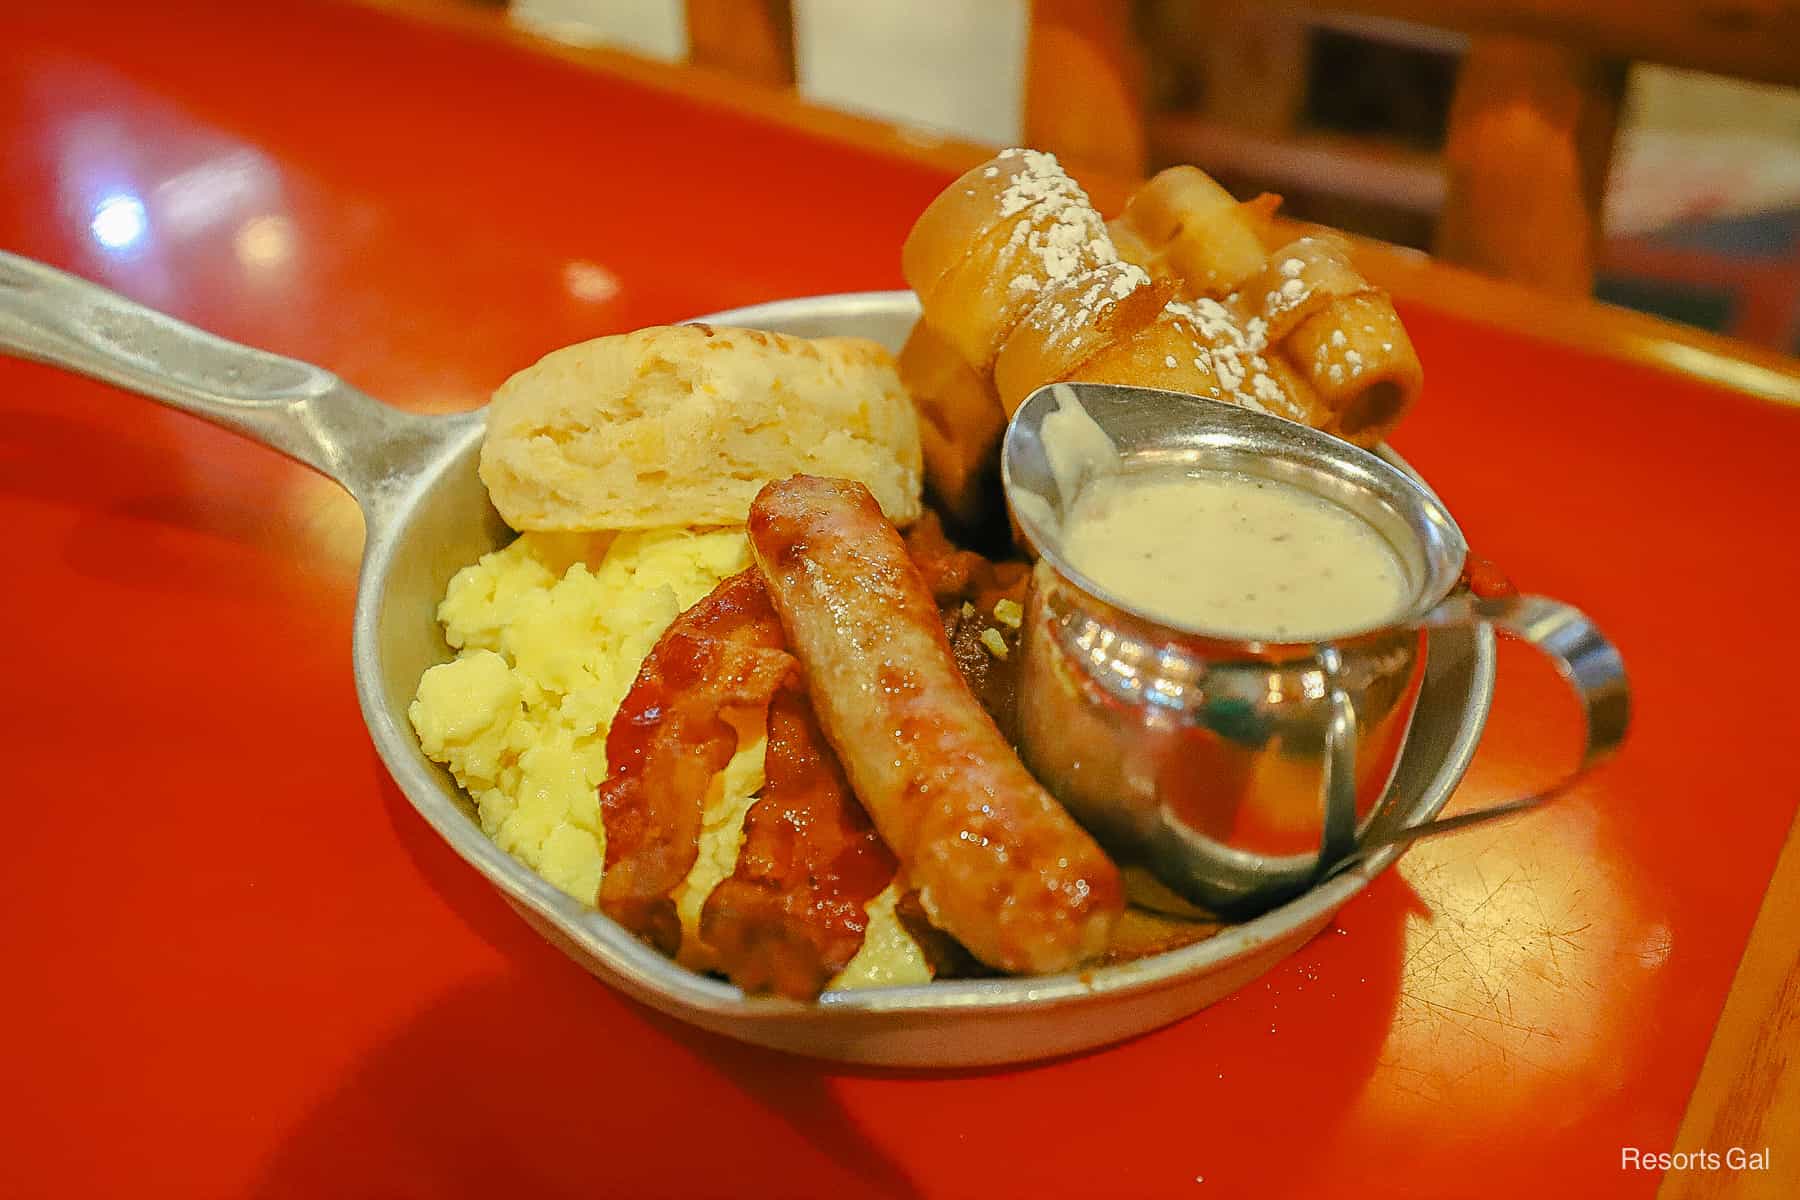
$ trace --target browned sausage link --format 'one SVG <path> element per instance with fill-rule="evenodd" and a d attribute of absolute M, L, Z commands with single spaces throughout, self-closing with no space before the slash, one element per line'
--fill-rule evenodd
<path fill-rule="evenodd" d="M 736 752 L 737 733 L 721 714 L 726 707 L 762 707 L 792 674 L 796 663 L 784 648 L 781 628 L 758 575 L 752 568 L 726 580 L 698 604 L 678 616 L 655 644 L 612 722 L 607 739 L 609 777 L 598 787 L 606 837 L 605 867 L 598 902 L 602 911 L 665 953 L 677 953 L 682 930 L 672 895 L 696 862 L 705 796 L 714 777 Z"/>
<path fill-rule="evenodd" d="M 935 604 L 899 536 L 860 483 L 800 476 L 766 485 L 750 508 L 750 542 L 793 650 L 803 665 L 820 723 L 871 818 L 898 858 L 932 920 L 989 965 L 1016 972 L 1056 972 L 1100 953 L 1123 906 L 1119 872 L 1098 846 L 1034 780 L 970 693 L 952 657 Z"/>

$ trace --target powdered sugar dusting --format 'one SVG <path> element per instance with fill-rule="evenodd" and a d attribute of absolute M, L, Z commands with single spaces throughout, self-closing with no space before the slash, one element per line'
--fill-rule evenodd
<path fill-rule="evenodd" d="M 1045 284 L 1068 279 L 1090 269 L 1119 261 L 1117 252 L 1083 189 L 1063 170 L 1053 154 L 1015 147 L 1001 153 L 993 166 L 997 173 L 1002 166 L 1013 171 L 999 195 L 999 214 L 1004 219 L 1024 215 L 1009 235 L 1008 250 L 1029 255 L 1030 268 L 1019 272 L 1009 283 L 1014 292 L 1035 292 Z"/>
<path fill-rule="evenodd" d="M 1053 301 L 1047 296 L 1026 318 L 1028 323 L 1043 330 L 1052 338 L 1065 338 L 1070 347 L 1080 345 L 1080 334 L 1106 312 L 1151 282 L 1147 273 L 1132 263 L 1112 262 L 1085 271 L 1059 284 Z"/>
<path fill-rule="evenodd" d="M 1279 265 L 1280 281 L 1272 284 L 1262 299 L 1262 317 L 1273 321 L 1306 304 L 1313 294 L 1315 280 L 1307 278 L 1308 268 L 1326 260 L 1336 261 L 1337 253 L 1330 244 L 1311 237 L 1304 237 L 1293 243 L 1293 249 L 1299 252 L 1283 259 Z"/>
<path fill-rule="evenodd" d="M 1313 373 L 1315 378 L 1322 376 L 1334 384 L 1342 384 L 1348 379 L 1357 379 L 1373 366 L 1365 353 L 1352 346 L 1343 329 L 1335 329 L 1315 347 L 1313 357 Z M 1381 354 L 1393 353 L 1393 342 L 1383 342 L 1380 346 Z"/>
<path fill-rule="evenodd" d="M 1189 323 L 1205 346 L 1206 365 L 1220 386 L 1223 398 L 1255 411 L 1268 411 L 1267 405 L 1284 406 L 1289 400 L 1287 391 L 1273 374 L 1263 352 L 1267 347 L 1267 321 L 1257 317 L 1241 323 L 1227 306 L 1203 296 L 1190 302 L 1171 301 L 1165 310 L 1176 319 Z"/>
<path fill-rule="evenodd" d="M 1270 375 L 1257 375 L 1253 381 L 1253 390 L 1257 398 L 1266 402 L 1279 405 L 1286 399 L 1285 394 L 1279 383 Z"/>
<path fill-rule="evenodd" d="M 1028 149 L 1014 148 L 1002 152 L 984 174 L 991 178 L 998 177 L 1002 164 L 1015 170 L 999 196 L 999 215 L 1003 218 L 1013 216 L 1036 204 L 1053 200 L 1086 202 L 1086 196 L 1079 187 L 1063 170 L 1053 154 Z"/>

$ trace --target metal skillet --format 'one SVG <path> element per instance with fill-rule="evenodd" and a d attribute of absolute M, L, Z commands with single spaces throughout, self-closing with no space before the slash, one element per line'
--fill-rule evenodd
<path fill-rule="evenodd" d="M 250 437 L 321 472 L 347 489 L 362 509 L 366 531 L 352 645 L 353 678 L 370 736 L 386 767 L 417 812 L 539 932 L 604 981 L 647 1005 L 691 1024 L 746 1041 L 822 1058 L 889 1066 L 964 1067 L 1025 1061 L 1097 1047 L 1157 1028 L 1197 1011 L 1257 978 L 1325 927 L 1335 912 L 1399 857 L 1402 845 L 1388 845 L 1281 906 L 1198 944 L 1133 962 L 1061 976 L 938 982 L 922 986 L 826 993 L 814 1005 L 746 995 L 730 984 L 688 972 L 533 874 L 482 835 L 467 799 L 444 770 L 424 757 L 405 715 L 423 670 L 452 656 L 434 614 L 451 575 L 513 537 L 491 505 L 476 472 L 483 412 L 430 416 L 407 413 L 373 400 L 320 368 L 225 341 L 53 268 L 0 251 L 0 352 L 47 363 L 142 394 Z M 1387 793 L 1368 830 L 1371 840 L 1429 820 L 1444 806 L 1469 765 L 1491 703 L 1495 661 L 1492 631 L 1466 626 L 1431 630 L 1417 711 Z M 796 334 L 863 336 L 898 350 L 920 312 L 911 292 L 871 292 L 801 298 L 708 315 L 706 321 Z"/>

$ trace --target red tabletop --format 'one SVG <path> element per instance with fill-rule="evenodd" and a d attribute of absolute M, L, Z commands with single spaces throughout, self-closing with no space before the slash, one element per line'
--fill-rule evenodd
<path fill-rule="evenodd" d="M 1776 696 L 1800 572 L 1792 546 L 1800 412 L 1408 304 L 1430 391 L 1397 442 L 1455 509 L 1474 542 L 1528 587 L 1578 601 L 1618 638 L 1638 692 L 1635 736 L 1622 758 L 1558 810 L 1419 847 L 1343 912 L 1336 927 L 1246 991 L 1179 1025 L 1109 1050 L 1025 1069 L 915 1076 L 821 1065 L 704 1036 L 620 999 L 538 938 L 415 817 L 369 748 L 352 692 L 348 647 L 359 524 L 353 505 L 304 470 L 199 422 L 40 367 L 0 361 L 0 521 L 13 540 L 0 593 L 10 834 L 0 845 L 2 1195 L 275 1195 L 1648 1195 L 1658 1176 L 1621 1169 L 1621 1148 L 1668 1149 L 1799 792 L 1785 759 L 1800 722 Z M 358 8 L 165 2 L 13 6 L 0 25 L 0 246 L 79 272 L 232 338 L 313 360 L 401 406 L 463 409 L 545 350 L 602 333 L 783 295 L 899 286 L 898 243 L 944 172 Z M 1574 708 L 1528 651 L 1505 647 L 1496 716 L 1459 804 L 1511 795 L 1561 769 L 1575 749 Z"/>

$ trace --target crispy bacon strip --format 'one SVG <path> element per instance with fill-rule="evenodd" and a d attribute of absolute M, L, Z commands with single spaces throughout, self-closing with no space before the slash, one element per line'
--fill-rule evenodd
<path fill-rule="evenodd" d="M 896 853 L 930 917 L 982 961 L 1010 972 L 1060 971 L 1101 953 L 1124 904 L 1118 870 L 1095 843 L 1029 774 L 959 675 L 932 597 L 900 538 L 862 484 L 798 476 L 766 485 L 752 505 L 747 532 L 791 646 L 803 665 L 821 726 L 884 840 Z"/>
<path fill-rule="evenodd" d="M 607 733 L 609 776 L 598 791 L 606 835 L 606 860 L 598 902 L 602 911 L 670 956 L 680 948 L 681 927 L 672 895 L 696 862 L 705 796 L 714 777 L 736 752 L 737 733 L 721 714 L 729 707 L 763 707 L 795 672 L 795 659 L 785 650 L 782 631 L 759 574 L 752 568 L 726 580 L 698 604 L 675 618 L 648 656 Z"/>
<path fill-rule="evenodd" d="M 851 793 L 838 760 L 826 743 L 804 692 L 783 688 L 770 706 L 764 789 L 746 816 L 744 840 L 733 875 L 714 888 L 702 911 L 701 934 L 730 978 L 747 991 L 769 990 L 794 999 L 813 999 L 862 947 L 867 921 L 864 905 L 892 880 L 897 864 Z"/>

